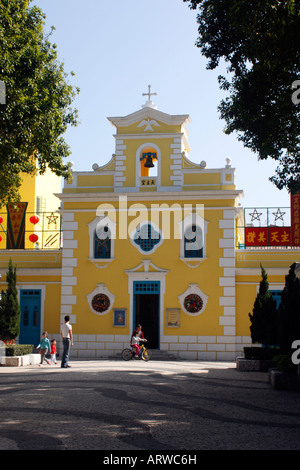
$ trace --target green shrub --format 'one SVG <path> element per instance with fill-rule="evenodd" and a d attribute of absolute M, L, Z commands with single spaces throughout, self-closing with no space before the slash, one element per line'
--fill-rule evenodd
<path fill-rule="evenodd" d="M 17 344 L 13 344 L 11 345 L 7 345 L 5 346 L 6 356 L 22 356 L 27 354 L 31 354 L 33 350 L 34 346 L 35 345 Z"/>
<path fill-rule="evenodd" d="M 245 359 L 266 360 L 272 360 L 275 355 L 279 353 L 279 351 L 277 348 L 257 347 L 244 347 L 244 353 Z"/>
<path fill-rule="evenodd" d="M 19 335 L 20 331 L 20 319 L 21 313 L 18 298 L 17 281 L 16 266 L 13 266 L 11 258 L 10 257 L 8 268 L 6 275 L 7 288 L 6 291 L 1 290 L 0 303 L 0 339 L 5 341 L 12 340 L 16 339 Z"/>
<path fill-rule="evenodd" d="M 296 373 L 297 371 L 297 367 L 296 365 L 292 363 L 291 358 L 290 356 L 284 354 L 280 354 L 275 356 L 274 357 L 274 362 L 275 362 L 278 369 L 280 371 L 288 373 Z"/>
<path fill-rule="evenodd" d="M 250 330 L 252 342 L 253 344 L 258 343 L 262 344 L 267 347 L 277 345 L 277 310 L 276 303 L 272 296 L 272 294 L 269 289 L 268 277 L 265 270 L 261 265 L 261 272 L 262 278 L 260 282 L 259 289 L 253 307 L 252 314 L 249 312 L 249 316 L 251 323 Z"/>
<path fill-rule="evenodd" d="M 292 345 L 294 341 L 300 339 L 300 263 L 293 263 L 290 268 L 287 276 L 286 277 L 285 286 L 283 291 L 279 308 L 278 327 L 278 343 L 281 349 L 287 356 L 291 356 L 293 352 Z"/>

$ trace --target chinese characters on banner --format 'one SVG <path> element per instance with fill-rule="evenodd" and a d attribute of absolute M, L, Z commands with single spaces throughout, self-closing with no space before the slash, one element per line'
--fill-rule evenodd
<path fill-rule="evenodd" d="M 291 227 L 283 227 L 271 226 L 269 227 L 246 227 L 245 232 L 245 242 L 246 246 L 287 246 L 291 245 Z"/>
<path fill-rule="evenodd" d="M 292 246 L 299 246 L 300 244 L 300 193 L 295 193 L 297 194 L 291 195 L 291 242 Z"/>

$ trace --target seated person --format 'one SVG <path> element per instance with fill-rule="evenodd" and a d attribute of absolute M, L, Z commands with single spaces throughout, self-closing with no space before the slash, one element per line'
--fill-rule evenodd
<path fill-rule="evenodd" d="M 135 357 L 138 358 L 139 356 L 140 347 L 139 344 L 140 341 L 140 337 L 136 336 L 137 335 L 132 335 L 131 340 L 131 345 L 135 350 Z"/>

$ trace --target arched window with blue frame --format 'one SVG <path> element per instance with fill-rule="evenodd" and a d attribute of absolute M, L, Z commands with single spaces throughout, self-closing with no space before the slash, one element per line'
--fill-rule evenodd
<path fill-rule="evenodd" d="M 103 226 L 105 227 L 98 228 L 97 233 L 95 230 L 94 241 L 94 258 L 99 259 L 104 259 L 111 258 L 111 234 L 110 230 L 108 226 Z"/>
<path fill-rule="evenodd" d="M 187 227 L 184 233 L 184 258 L 203 258 L 203 237 L 202 230 L 199 226 L 195 225 L 191 225 L 190 227 Z"/>

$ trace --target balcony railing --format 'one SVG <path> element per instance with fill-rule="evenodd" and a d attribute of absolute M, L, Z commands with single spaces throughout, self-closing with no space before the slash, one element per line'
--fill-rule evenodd
<path fill-rule="evenodd" d="M 23 237 L 20 249 L 29 250 L 57 250 L 62 248 L 62 235 L 61 222 L 62 222 L 60 214 L 56 212 L 44 212 L 36 213 L 26 212 L 24 220 L 24 230 L 20 236 Z M 12 223 L 9 219 L 7 212 L 0 212 L 0 251 L 5 250 L 14 249 L 9 242 L 8 225 L 12 226 Z M 17 237 L 18 224 L 16 228 L 12 227 L 11 230 Z"/>

